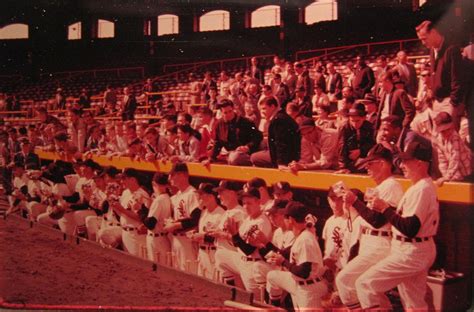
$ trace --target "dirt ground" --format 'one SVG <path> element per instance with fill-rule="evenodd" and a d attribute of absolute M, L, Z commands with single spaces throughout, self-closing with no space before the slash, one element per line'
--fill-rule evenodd
<path fill-rule="evenodd" d="M 64 241 L 60 234 L 35 226 L 30 228 L 28 222 L 10 216 L 7 220 L 0 218 L 0 300 L 9 303 L 58 305 L 139 306 L 167 307 L 180 309 L 180 307 L 207 307 L 219 310 L 224 309 L 223 301 L 230 299 L 231 294 L 229 289 L 222 288 L 202 280 L 168 270 L 153 272 L 151 267 L 146 266 L 128 257 L 107 249 L 91 248 L 85 244 L 77 245 L 70 241 Z"/>

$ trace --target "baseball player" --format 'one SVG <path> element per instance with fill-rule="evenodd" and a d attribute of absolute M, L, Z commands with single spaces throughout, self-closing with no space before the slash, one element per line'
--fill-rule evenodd
<path fill-rule="evenodd" d="M 104 180 L 108 181 L 106 187 L 105 193 L 107 197 L 103 204 L 102 209 L 104 213 L 102 223 L 97 233 L 97 238 L 98 242 L 105 246 L 116 248 L 121 242 L 122 240 L 122 228 L 120 224 L 120 216 L 110 207 L 115 201 L 119 201 L 122 194 L 122 185 L 116 182 L 111 178 L 109 173 L 105 170 L 106 175 Z"/>
<path fill-rule="evenodd" d="M 198 260 L 198 275 L 211 279 L 214 277 L 215 265 L 215 259 L 216 245 L 214 244 L 214 240 L 210 239 L 206 236 L 209 233 L 213 233 L 217 230 L 222 217 L 225 211 L 219 204 L 217 197 L 219 195 L 214 190 L 214 185 L 207 183 L 201 183 L 198 190 L 199 196 L 200 207 L 202 210 L 198 225 L 198 232 L 190 235 L 191 239 L 199 243 Z"/>
<path fill-rule="evenodd" d="M 87 231 L 87 235 L 88 239 L 95 241 L 97 240 L 97 234 L 103 221 L 104 217 L 103 205 L 107 197 L 105 192 L 106 188 L 105 178 L 105 174 L 101 173 L 93 177 L 94 185 L 96 186 L 94 189 L 90 188 L 84 188 L 84 198 L 87 202 L 90 208 L 91 208 L 96 212 L 96 216 L 87 216 L 85 219 L 85 224 Z"/>
<path fill-rule="evenodd" d="M 27 185 L 28 183 L 28 178 L 25 172 L 24 165 L 18 162 L 16 163 L 11 163 L 8 167 L 12 170 L 13 178 L 12 187 L 13 185 L 13 190 L 9 198 L 10 207 L 7 211 L 7 214 L 9 214 L 19 210 L 25 210 L 26 208 L 28 189 Z"/>
<path fill-rule="evenodd" d="M 218 194 L 220 201 L 227 209 L 221 218 L 221 221 L 216 232 L 209 232 L 208 236 L 214 238 L 217 249 L 215 255 L 216 267 L 219 271 L 221 280 L 226 284 L 231 285 L 235 285 L 236 283 L 235 278 L 240 276 L 239 268 L 234 260 L 240 257 L 236 247 L 232 243 L 232 236 L 227 229 L 228 220 L 231 219 L 239 226 L 247 216 L 247 213 L 243 207 L 239 204 L 238 197 L 239 186 L 235 183 L 227 180 L 222 180 L 219 185 L 215 190 Z"/>
<path fill-rule="evenodd" d="M 165 222 L 164 231 L 173 233 L 171 248 L 176 260 L 175 266 L 182 270 L 186 270 L 186 265 L 188 261 L 193 262 L 197 260 L 197 248 L 190 238 L 186 237 L 186 232 L 196 227 L 198 223 L 201 213 L 199 206 L 199 199 L 198 194 L 195 188 L 189 184 L 189 172 L 186 163 L 174 163 L 174 165 L 170 173 L 170 184 L 179 190 L 171 199 L 173 214 L 172 220 Z"/>
<path fill-rule="evenodd" d="M 436 235 L 439 223 L 439 205 L 437 200 L 436 189 L 428 172 L 432 158 L 431 147 L 421 142 L 414 141 L 408 144 L 406 150 L 399 155 L 402 161 L 401 167 L 405 177 L 411 180 L 412 185 L 403 196 L 396 208 L 381 199 L 375 199 L 373 205 L 374 209 L 381 212 L 392 226 L 392 236 L 391 249 L 387 257 L 377 263 L 357 279 L 356 284 L 357 295 L 363 309 L 371 309 L 378 308 L 386 299 L 384 293 L 397 285 L 405 310 L 427 310 L 428 306 L 425 300 L 427 277 L 428 271 L 435 259 L 436 251 L 433 236 Z"/>
<path fill-rule="evenodd" d="M 355 286 L 356 281 L 359 276 L 372 266 L 385 258 L 390 251 L 391 241 L 391 226 L 383 215 L 370 209 L 350 191 L 347 191 L 344 199 L 347 205 L 352 206 L 359 212 L 362 218 L 361 223 L 361 235 L 358 256 L 351 260 L 338 274 L 336 278 L 336 283 L 341 301 L 350 309 L 360 308 Z M 392 175 L 392 153 L 382 145 L 378 144 L 369 151 L 368 155 L 360 165 L 366 168 L 370 177 L 374 179 L 377 184 L 376 189 L 368 189 L 365 195 L 366 200 L 368 200 L 370 206 L 375 197 L 382 199 L 392 207 L 396 207 L 403 195 L 403 190 L 400 184 Z M 382 308 L 390 309 L 390 302 L 381 303 Z M 373 196 L 368 196 L 371 191 Z"/>
<path fill-rule="evenodd" d="M 146 240 L 147 251 L 149 260 L 154 262 L 161 263 L 163 262 L 167 253 L 171 251 L 171 245 L 167 233 L 163 231 L 164 224 L 164 220 L 171 218 L 171 203 L 170 196 L 168 192 L 168 176 L 156 172 L 152 181 L 152 185 L 154 192 L 154 198 L 149 210 L 147 218 L 143 222 L 144 226 L 148 229 Z"/>
<path fill-rule="evenodd" d="M 114 201 L 110 203 L 110 207 L 120 215 L 120 223 L 122 227 L 122 241 L 124 249 L 131 254 L 137 256 L 147 256 L 142 254 L 142 247 L 146 246 L 146 231 L 144 231 L 139 228 L 142 223 L 144 211 L 150 206 L 151 200 L 147 192 L 141 187 L 140 180 L 140 173 L 134 169 L 128 168 L 123 171 L 124 185 L 130 192 L 128 196 L 119 201 Z"/>
<path fill-rule="evenodd" d="M 308 210 L 303 204 L 291 201 L 286 207 L 286 215 L 289 219 L 289 223 L 296 238 L 292 246 L 273 255 L 268 261 L 275 265 L 282 266 L 285 270 L 273 270 L 268 273 L 266 287 L 270 297 L 271 303 L 278 306 L 280 301 L 283 290 L 291 294 L 294 307 L 296 311 L 301 311 L 307 309 L 316 309 L 321 308 L 321 297 L 325 295 L 327 291 L 327 286 L 325 281 L 321 277 L 324 271 L 322 255 L 315 233 L 314 226 L 315 218 L 310 215 Z"/>
<path fill-rule="evenodd" d="M 242 203 L 248 215 L 243 221 L 239 228 L 232 218 L 228 221 L 227 228 L 232 235 L 233 243 L 238 247 L 240 258 L 235 259 L 240 272 L 240 276 L 246 290 L 258 294 L 259 288 L 264 286 L 266 281 L 266 275 L 270 268 L 269 264 L 265 262 L 263 257 L 260 254 L 258 248 L 250 243 L 250 238 L 255 235 L 259 231 L 263 233 L 267 241 L 271 239 L 272 233 L 272 226 L 267 216 L 262 211 L 260 203 L 260 193 L 258 189 L 254 188 L 248 188 L 241 193 Z"/>
<path fill-rule="evenodd" d="M 293 193 L 291 187 L 289 183 L 285 181 L 281 181 L 276 183 L 273 185 L 273 195 L 276 201 L 277 200 L 285 200 L 289 201 L 293 199 Z"/>
<path fill-rule="evenodd" d="M 250 188 L 257 188 L 260 194 L 260 201 L 262 209 L 265 212 L 273 207 L 273 200 L 268 191 L 266 181 L 261 178 L 253 178 L 244 185 L 244 190 Z"/>

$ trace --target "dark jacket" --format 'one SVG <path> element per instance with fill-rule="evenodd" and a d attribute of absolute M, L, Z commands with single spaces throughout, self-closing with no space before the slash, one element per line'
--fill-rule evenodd
<path fill-rule="evenodd" d="M 336 72 L 333 76 L 333 79 L 329 81 L 328 79 L 327 88 L 327 93 L 330 93 L 335 95 L 337 99 L 342 99 L 342 95 L 343 81 L 342 77 L 340 73 Z"/>
<path fill-rule="evenodd" d="M 30 165 L 34 165 L 38 170 L 40 167 L 40 161 L 38 155 L 35 154 L 31 152 L 29 153 L 25 156 L 23 153 L 19 152 L 20 153 L 16 153 L 14 157 L 14 162 L 16 163 L 23 164 L 23 166 Z"/>
<path fill-rule="evenodd" d="M 236 115 L 232 121 L 226 122 L 222 119 L 218 120 L 215 127 L 215 136 L 216 134 L 215 142 L 211 159 L 215 160 L 223 146 L 229 151 L 234 151 L 237 147 L 245 145 L 249 147 L 249 153 L 256 152 L 263 137 L 261 132 L 256 128 L 255 124 L 246 118 Z"/>
<path fill-rule="evenodd" d="M 280 110 L 270 122 L 268 130 L 268 143 L 271 159 L 274 166 L 283 165 L 287 165 L 292 161 L 296 161 L 300 159 L 300 152 L 301 140 L 298 125 L 290 116 L 286 114 L 284 110 Z"/>
<path fill-rule="evenodd" d="M 450 97 L 451 102 L 455 107 L 463 102 L 463 97 L 466 91 L 463 74 L 464 71 L 462 58 L 459 47 L 453 45 L 449 45 L 445 42 L 444 42 L 438 53 L 437 57 L 435 60 L 433 48 L 430 52 L 430 61 L 432 65 L 432 74 L 431 78 L 433 95 L 436 99 L 441 101 L 443 98 Z"/>
<path fill-rule="evenodd" d="M 410 100 L 408 96 L 407 92 L 402 89 L 396 89 L 395 86 L 389 94 L 390 96 L 389 115 L 394 115 L 399 116 L 402 120 L 402 125 L 404 128 L 409 127 L 416 114 L 416 110 L 414 104 Z M 375 125 L 375 129 L 378 130 L 381 124 L 381 115 L 387 94 L 386 92 L 382 92 L 378 110 L 377 120 Z"/>
<path fill-rule="evenodd" d="M 122 112 L 122 119 L 123 121 L 130 120 L 134 120 L 134 116 L 137 106 L 137 104 L 135 96 L 132 94 L 130 94 L 126 103 L 124 103 L 124 108 Z"/>
<path fill-rule="evenodd" d="M 406 64 L 408 72 L 408 76 L 406 76 L 402 69 L 400 64 L 395 67 L 399 74 L 400 74 L 400 78 L 405 84 L 405 89 L 410 96 L 415 97 L 417 96 L 418 88 L 418 77 L 416 73 L 416 70 L 413 64 L 409 63 Z"/>
<path fill-rule="evenodd" d="M 360 135 L 358 138 L 356 130 L 348 123 L 343 126 L 340 133 L 339 142 L 339 165 L 340 169 L 348 169 L 352 172 L 364 172 L 356 168 L 355 165 L 356 160 L 351 160 L 349 157 L 349 152 L 353 150 L 360 149 L 360 158 L 365 158 L 368 152 L 375 144 L 373 127 L 371 123 L 365 120 L 362 125 L 360 129 Z"/>
<path fill-rule="evenodd" d="M 374 86 L 375 80 L 374 74 L 371 68 L 366 65 L 365 66 L 355 72 L 355 76 L 353 82 L 354 93 L 357 98 L 363 98 L 365 94 L 370 93 L 372 87 Z"/>

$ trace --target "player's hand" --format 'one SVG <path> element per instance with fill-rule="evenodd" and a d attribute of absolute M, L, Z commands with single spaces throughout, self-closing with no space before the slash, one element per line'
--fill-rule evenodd
<path fill-rule="evenodd" d="M 259 248 L 261 248 L 265 246 L 268 242 L 268 240 L 262 231 L 258 230 L 253 233 L 253 234 L 249 236 L 248 240 L 250 244 Z"/>
<path fill-rule="evenodd" d="M 249 151 L 249 147 L 245 145 L 243 145 L 238 147 L 237 146 L 236 151 L 243 153 L 248 153 Z"/>
<path fill-rule="evenodd" d="M 372 203 L 373 210 L 378 211 L 383 213 L 386 209 L 390 207 L 390 205 L 388 204 L 383 200 L 377 197 L 376 196 L 373 200 L 373 205 Z"/>
<path fill-rule="evenodd" d="M 285 259 L 281 254 L 275 253 L 275 254 L 268 258 L 267 261 L 269 263 L 273 265 L 280 266 L 283 262 Z"/>
<path fill-rule="evenodd" d="M 334 172 L 336 174 L 349 174 L 350 172 L 350 170 L 348 169 L 343 168 L 345 169 L 341 169 Z"/>
<path fill-rule="evenodd" d="M 357 199 L 356 195 L 352 192 L 352 191 L 348 190 L 344 193 L 343 197 L 344 203 L 349 206 L 352 206 L 353 204 Z"/>
<path fill-rule="evenodd" d="M 179 156 L 175 155 L 171 156 L 170 155 L 169 159 L 173 164 L 178 162 L 179 160 Z"/>
<path fill-rule="evenodd" d="M 191 240 L 198 242 L 203 242 L 204 240 L 204 238 L 205 234 L 203 233 L 193 233 L 192 235 Z"/>
<path fill-rule="evenodd" d="M 155 154 L 153 153 L 146 153 L 145 155 L 145 159 L 146 161 L 150 161 L 151 162 L 156 160 Z"/>
<path fill-rule="evenodd" d="M 336 270 L 336 260 L 329 258 L 327 258 L 323 260 L 324 267 L 325 265 L 329 270 L 334 271 Z"/>
<path fill-rule="evenodd" d="M 179 229 L 179 223 L 177 222 L 170 222 L 166 224 L 165 224 L 163 228 L 163 231 L 166 232 L 172 232 L 178 229 Z"/>
<path fill-rule="evenodd" d="M 238 233 L 238 224 L 234 219 L 230 218 L 227 221 L 226 229 L 232 236 Z"/>
<path fill-rule="evenodd" d="M 296 172 L 302 169 L 302 165 L 295 161 L 293 161 L 288 164 L 288 167 L 291 171 Z"/>
<path fill-rule="evenodd" d="M 359 158 L 361 154 L 361 153 L 360 149 L 357 149 L 349 151 L 349 157 L 351 160 L 355 160 Z"/>
<path fill-rule="evenodd" d="M 442 177 L 434 181 L 434 184 L 439 187 L 443 186 L 443 185 L 445 181 L 446 180 Z"/>

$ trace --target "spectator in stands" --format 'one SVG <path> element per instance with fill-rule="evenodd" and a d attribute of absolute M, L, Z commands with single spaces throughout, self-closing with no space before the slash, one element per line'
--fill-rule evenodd
<path fill-rule="evenodd" d="M 304 87 L 305 93 L 304 95 L 309 97 L 311 100 L 311 98 L 313 91 L 313 82 L 311 78 L 310 79 L 309 71 L 304 67 L 302 63 L 298 62 L 294 62 L 294 66 L 297 77 L 296 81 L 295 90 L 297 91 L 302 87 Z"/>
<path fill-rule="evenodd" d="M 39 107 L 36 111 L 38 117 L 40 122 L 40 131 L 44 129 L 44 127 L 50 124 L 56 125 L 61 128 L 65 130 L 66 128 L 59 120 L 59 119 L 51 115 L 49 115 L 47 109 L 44 107 Z"/>
<path fill-rule="evenodd" d="M 324 74 L 324 67 L 322 63 L 320 62 L 318 62 L 315 67 L 314 77 L 313 78 L 313 83 L 314 89 L 315 91 L 318 86 L 321 87 L 323 93 L 325 93 L 327 88 L 326 84 L 326 80 Z"/>
<path fill-rule="evenodd" d="M 244 117 L 248 119 L 254 123 L 257 128 L 260 123 L 259 112 L 257 111 L 258 112 L 255 111 L 252 103 L 247 101 L 247 102 L 244 103 Z"/>
<path fill-rule="evenodd" d="M 274 75 L 272 85 L 272 93 L 277 99 L 280 107 L 284 109 L 290 97 L 290 92 L 288 86 L 284 83 L 282 82 L 282 78 L 280 73 Z"/>
<path fill-rule="evenodd" d="M 226 99 L 229 97 L 230 93 L 230 88 L 233 82 L 233 81 L 228 75 L 226 71 L 221 71 L 220 76 L 218 83 L 219 92 L 219 96 Z"/>
<path fill-rule="evenodd" d="M 283 72 L 283 68 L 282 67 L 284 63 L 284 59 L 277 55 L 276 54 L 273 58 L 273 62 L 274 64 L 272 68 L 271 69 L 271 73 L 274 77 L 275 74 L 280 74 Z"/>
<path fill-rule="evenodd" d="M 363 98 L 366 93 L 370 93 L 373 86 L 375 82 L 374 74 L 372 70 L 366 63 L 364 57 L 358 56 L 356 59 L 356 67 L 355 74 L 352 87 L 353 87 L 355 97 L 360 99 Z"/>
<path fill-rule="evenodd" d="M 187 124 L 181 125 L 181 124 L 177 126 L 178 146 L 177 154 L 170 157 L 171 162 L 197 162 L 200 157 L 199 150 L 200 152 L 200 145 L 199 141 L 192 134 L 192 128 Z"/>
<path fill-rule="evenodd" d="M 382 78 L 384 74 L 388 72 L 391 68 L 388 64 L 386 56 L 382 55 L 377 58 L 377 68 L 375 72 L 375 76 L 376 80 L 374 87 L 374 93 L 378 98 L 380 95 L 381 90 L 382 92 Z"/>
<path fill-rule="evenodd" d="M 259 84 L 263 84 L 264 82 L 264 74 L 262 68 L 261 68 L 257 58 L 256 57 L 252 57 L 250 61 L 251 61 L 250 73 L 250 77 L 258 81 Z"/>
<path fill-rule="evenodd" d="M 177 115 L 176 125 L 189 125 L 191 128 L 192 134 L 196 139 L 201 140 L 201 135 L 198 131 L 191 127 L 191 124 L 193 120 L 193 117 L 188 113 L 183 112 L 179 112 Z"/>
<path fill-rule="evenodd" d="M 262 139 L 262 135 L 251 121 L 242 116 L 238 116 L 233 109 L 233 103 L 229 100 L 223 100 L 219 106 L 222 116 L 223 117 L 216 122 L 215 133 L 215 140 L 210 160 L 204 161 L 205 165 L 218 160 L 221 151 L 224 147 L 229 153 L 226 162 L 232 165 L 250 165 L 250 154 L 256 151 Z"/>
<path fill-rule="evenodd" d="M 16 153 L 14 157 L 14 162 L 19 164 L 23 164 L 23 165 L 26 170 L 26 165 L 30 165 L 32 167 L 29 169 L 39 169 L 40 167 L 40 161 L 38 155 L 31 151 L 31 145 L 30 141 L 26 138 L 22 138 L 24 139 L 19 140 L 20 146 L 20 152 Z"/>
<path fill-rule="evenodd" d="M 241 101 L 241 96 L 244 91 L 245 84 L 243 80 L 243 75 L 241 72 L 238 72 L 234 75 L 234 79 L 232 84 L 231 84 L 229 92 L 230 92 L 229 98 L 234 104 L 235 109 L 238 114 L 242 115 L 243 113 L 243 105 Z"/>
<path fill-rule="evenodd" d="M 286 73 L 285 77 L 281 77 L 283 78 L 283 83 L 285 83 L 288 87 L 290 96 L 288 97 L 293 99 L 296 88 L 296 84 L 297 78 L 292 62 L 286 62 Z"/>
<path fill-rule="evenodd" d="M 104 93 L 104 106 L 110 109 L 111 110 L 116 110 L 117 96 L 115 89 L 109 84 L 108 86 L 107 84 L 106 90 Z"/>
<path fill-rule="evenodd" d="M 36 125 L 32 124 L 31 123 L 28 127 L 28 139 L 30 142 L 31 146 L 31 150 L 34 151 L 34 149 L 38 146 L 42 146 L 45 144 L 44 143 L 40 136 L 36 127 Z"/>
<path fill-rule="evenodd" d="M 197 77 L 194 73 L 190 73 L 189 76 L 189 93 L 190 99 L 189 104 L 192 105 L 201 103 L 202 84 L 201 83 L 197 78 Z"/>
<path fill-rule="evenodd" d="M 433 147 L 437 152 L 439 163 L 439 168 L 442 176 L 434 182 L 437 186 L 442 186 L 444 182 L 453 181 L 460 181 L 472 173 L 471 168 L 471 152 L 466 144 L 462 140 L 457 132 L 456 132 L 452 117 L 447 112 L 441 112 L 434 118 L 435 127 L 437 134 L 433 141 Z"/>
<path fill-rule="evenodd" d="M 316 119 L 315 125 L 323 129 L 335 129 L 336 127 L 335 121 L 334 118 L 329 116 L 330 112 L 330 106 L 319 106 L 316 111 L 317 114 Z"/>
<path fill-rule="evenodd" d="M 206 156 L 209 157 L 210 155 L 209 151 L 210 151 L 209 145 L 214 136 L 214 127 L 216 121 L 213 116 L 213 112 L 207 107 L 201 107 L 198 111 L 196 115 L 196 129 L 200 134 L 201 136 L 199 152 L 200 157 Z"/>
<path fill-rule="evenodd" d="M 430 71 L 429 69 L 425 69 L 421 71 L 420 76 L 416 98 L 417 101 L 424 101 L 431 100 L 432 96 L 431 85 L 431 78 Z"/>
<path fill-rule="evenodd" d="M 345 73 L 345 77 L 344 86 L 354 88 L 355 69 L 354 66 L 353 62 L 350 61 L 346 63 Z"/>
<path fill-rule="evenodd" d="M 293 102 L 289 102 L 286 107 L 285 111 L 296 123 L 300 123 L 300 122 L 303 118 L 307 118 L 304 116 L 300 116 L 299 114 L 299 110 L 297 104 Z"/>
<path fill-rule="evenodd" d="M 387 72 L 382 78 L 382 85 L 383 91 L 382 91 L 378 109 L 378 114 L 375 126 L 376 132 L 380 127 L 380 121 L 384 118 L 390 115 L 397 115 L 403 120 L 402 125 L 404 128 L 408 128 L 414 117 L 416 112 L 414 105 L 410 100 L 405 90 L 395 88 L 394 83 L 393 72 Z"/>
<path fill-rule="evenodd" d="M 375 126 L 377 119 L 378 112 L 377 107 L 378 101 L 376 97 L 371 93 L 367 93 L 364 97 L 365 98 L 357 101 L 355 102 L 360 103 L 362 103 L 365 107 L 366 113 L 367 111 L 366 120 L 368 121 L 375 127 Z"/>
<path fill-rule="evenodd" d="M 298 116 L 301 116 L 312 117 L 312 106 L 311 99 L 307 94 L 305 87 L 301 86 L 296 89 L 295 97 L 292 102 L 297 105 L 298 111 Z"/>
<path fill-rule="evenodd" d="M 123 90 L 124 96 L 122 100 L 122 108 L 121 112 L 122 120 L 125 121 L 130 120 L 134 120 L 135 116 L 134 117 L 137 106 L 137 102 L 134 94 L 130 89 L 129 87 L 125 87 Z"/>
<path fill-rule="evenodd" d="M 326 78 L 326 87 L 327 85 L 326 93 L 328 94 L 331 101 L 336 101 L 342 99 L 342 95 L 343 81 L 341 74 L 337 72 L 332 62 L 329 62 L 326 66 L 326 67 L 328 74 Z"/>
<path fill-rule="evenodd" d="M 315 93 L 312 99 L 312 110 L 313 114 L 316 113 L 318 107 L 323 106 L 329 106 L 330 104 L 329 98 L 327 94 L 325 93 L 322 85 L 316 83 L 315 88 Z"/>
<path fill-rule="evenodd" d="M 163 158 L 165 159 L 171 155 L 175 152 L 172 150 L 170 145 L 166 138 L 162 135 L 160 135 L 157 129 L 153 127 L 150 127 L 145 130 L 144 140 L 145 154 L 145 159 L 148 161 L 153 161 L 158 160 Z"/>
<path fill-rule="evenodd" d="M 217 109 L 218 104 L 217 93 L 217 87 L 213 86 L 211 86 L 208 93 L 208 98 L 206 103 L 209 108 L 213 111 L 216 111 Z"/>
<path fill-rule="evenodd" d="M 309 118 L 305 118 L 299 125 L 299 130 L 302 136 L 301 143 L 301 159 L 298 161 L 291 161 L 288 166 L 291 170 L 295 172 L 303 170 L 335 169 L 337 165 L 338 151 L 338 131 L 334 129 L 323 129 L 316 126 L 313 120 Z"/>
<path fill-rule="evenodd" d="M 342 127 L 339 140 L 339 173 L 362 172 L 355 165 L 358 159 L 365 158 L 369 150 L 375 143 L 373 132 L 374 132 L 373 127 L 365 118 L 366 114 L 365 108 L 363 104 L 355 104 L 355 107 L 350 109 L 348 113 L 349 118 L 349 122 Z"/>
<path fill-rule="evenodd" d="M 86 88 L 82 88 L 79 96 L 78 103 L 79 105 L 82 109 L 87 108 L 91 108 L 91 103 L 90 94 Z"/>
<path fill-rule="evenodd" d="M 260 167 L 277 167 L 286 166 L 291 162 L 300 160 L 300 147 L 301 141 L 298 126 L 294 120 L 283 110 L 279 110 L 277 100 L 273 97 L 269 97 L 260 102 L 260 110 L 263 117 L 269 121 L 268 132 L 268 150 L 260 151 L 251 155 L 252 165 Z"/>
<path fill-rule="evenodd" d="M 20 144 L 18 140 L 18 132 L 16 128 L 12 127 L 7 130 L 8 135 L 8 139 L 7 148 L 10 156 L 9 159 L 12 159 L 15 154 L 21 151 L 20 146 Z"/>
<path fill-rule="evenodd" d="M 206 103 L 209 99 L 209 93 L 211 88 L 215 88 L 216 91 L 217 89 L 217 85 L 216 81 L 212 78 L 212 75 L 210 71 L 206 71 L 204 74 L 204 78 L 201 84 L 202 86 L 202 96 L 201 94 L 202 100 L 201 98 L 202 103 Z"/>
<path fill-rule="evenodd" d="M 342 90 L 342 99 L 340 100 L 338 100 L 337 107 L 338 110 L 345 109 L 343 108 L 349 109 L 351 108 L 355 101 L 354 95 L 353 88 L 349 86 L 344 86 Z"/>
<path fill-rule="evenodd" d="M 87 131 L 87 126 L 82 118 L 82 110 L 72 109 L 69 112 L 69 119 L 70 119 L 68 132 L 69 132 L 71 139 L 71 143 L 78 148 L 78 151 L 82 154 L 85 150 Z"/>
<path fill-rule="evenodd" d="M 450 43 L 448 38 L 443 34 L 439 25 L 436 25 L 430 21 L 426 20 L 416 27 L 417 36 L 426 47 L 430 49 L 430 59 L 432 74 L 432 87 L 434 100 L 433 105 L 433 112 L 439 112 L 444 111 L 449 113 L 452 117 L 457 130 L 459 127 L 459 122 L 464 110 L 463 103 L 463 98 L 466 92 L 466 86 L 464 78 L 462 58 L 460 48 L 456 45 Z"/>
<path fill-rule="evenodd" d="M 54 100 L 52 104 L 52 109 L 57 109 L 61 110 L 65 109 L 66 103 L 66 99 L 63 93 L 63 92 L 62 88 L 57 88 Z"/>
<path fill-rule="evenodd" d="M 101 143 L 105 142 L 105 135 L 102 127 L 98 125 L 95 125 L 90 129 L 88 139 L 87 137 L 86 148 L 84 148 L 88 151 L 93 151 L 97 152 L 99 148 Z"/>
<path fill-rule="evenodd" d="M 416 70 L 413 64 L 408 62 L 407 53 L 402 50 L 397 53 L 397 64 L 393 70 L 396 70 L 400 74 L 400 78 L 405 84 L 405 89 L 410 96 L 415 97 L 417 93 L 418 85 L 417 87 L 418 82 L 418 78 L 416 72 Z"/>
<path fill-rule="evenodd" d="M 5 102 L 5 107 L 7 111 L 20 111 L 21 109 L 21 104 L 19 100 L 17 99 L 15 94 L 10 94 L 12 95 L 6 95 Z"/>

